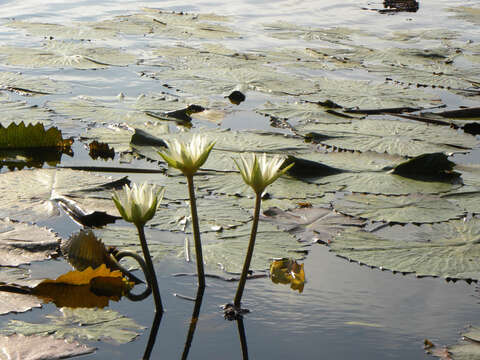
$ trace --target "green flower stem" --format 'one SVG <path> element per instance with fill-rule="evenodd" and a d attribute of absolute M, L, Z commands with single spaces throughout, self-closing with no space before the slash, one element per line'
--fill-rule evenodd
<path fill-rule="evenodd" d="M 261 192 L 257 192 L 256 195 L 255 207 L 253 220 L 250 237 L 248 248 L 240 280 L 238 286 L 236 294 L 234 300 L 234 305 L 236 308 L 240 308 L 241 300 L 243 293 L 251 261 L 253 254 L 258 225 L 261 206 Z"/>
<path fill-rule="evenodd" d="M 144 225 L 139 225 L 135 224 L 137 228 L 139 236 L 146 265 L 148 270 L 146 274 L 147 280 L 152 290 L 155 304 L 157 312 L 163 313 L 163 307 L 161 299 L 157 280 L 155 272 L 150 254 L 146 240 L 144 229 Z"/>
<path fill-rule="evenodd" d="M 195 245 L 198 280 L 198 285 L 201 289 L 205 287 L 205 279 L 202 249 L 197 211 L 196 200 L 194 188 L 193 175 L 186 175 L 188 184 L 191 211 L 193 232 Z"/>

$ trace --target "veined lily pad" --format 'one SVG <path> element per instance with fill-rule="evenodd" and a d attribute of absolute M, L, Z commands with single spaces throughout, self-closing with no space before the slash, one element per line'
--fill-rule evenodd
<path fill-rule="evenodd" d="M 246 250 L 248 245 L 251 224 L 245 224 L 235 229 L 231 229 L 218 234 L 219 235 L 211 234 L 202 238 L 202 245 L 204 261 L 208 267 L 212 269 L 219 268 L 225 271 L 235 273 L 240 273 L 242 269 Z M 297 242 L 294 237 L 283 231 L 278 230 L 274 225 L 264 222 L 260 222 L 257 235 L 255 249 L 250 267 L 250 270 L 259 271 L 268 269 L 272 259 L 290 257 L 298 260 L 303 258 L 307 249 L 304 244 Z"/>
<path fill-rule="evenodd" d="M 295 120 L 304 122 L 325 123 L 350 123 L 353 116 L 347 115 L 341 116 L 342 114 L 337 115 L 327 112 L 325 108 L 317 104 L 311 103 L 287 103 L 279 105 L 270 103 L 265 103 L 262 108 L 257 108 L 255 112 L 268 116 L 283 118 L 290 120 Z"/>
<path fill-rule="evenodd" d="M 31 48 L 7 46 L 0 47 L 0 53 L 5 56 L 3 61 L 8 64 L 35 68 L 40 67 L 52 67 L 59 68 L 72 67 L 78 69 L 93 69 L 106 68 L 110 66 L 126 66 L 134 62 L 136 58 L 134 55 L 125 52 L 118 49 L 110 48 L 95 48 L 83 43 L 75 43 L 55 41 L 50 41 L 39 48 Z"/>
<path fill-rule="evenodd" d="M 41 107 L 28 105 L 26 102 L 20 101 L 0 101 L 0 110 L 2 114 L 0 121 L 0 125 L 7 126 L 13 122 L 27 122 L 32 124 L 39 123 L 47 124 L 51 122 L 51 112 Z"/>
<path fill-rule="evenodd" d="M 187 39 L 192 38 L 213 39 L 236 38 L 240 36 L 230 28 L 220 23 L 225 22 L 227 18 L 210 14 L 196 14 L 168 12 L 150 8 L 145 8 L 143 13 L 116 17 L 111 20 L 105 20 L 91 25 L 127 34 L 138 35 L 145 35 L 149 34 L 166 36 L 164 37 Z"/>
<path fill-rule="evenodd" d="M 2 285 L 0 285 L 1 296 L 0 299 L 0 315 L 4 315 L 10 313 L 19 313 L 28 311 L 34 308 L 38 308 L 42 307 L 42 303 L 39 299 L 34 296 L 26 294 L 21 294 L 6 292 L 2 291 Z"/>
<path fill-rule="evenodd" d="M 348 215 L 376 221 L 383 221 L 397 223 L 432 223 L 450 220 L 460 218 L 465 214 L 464 210 L 454 203 L 439 197 L 421 195 L 417 194 L 405 196 L 362 195 L 359 194 L 345 195 L 345 197 L 334 202 L 334 208 L 341 213 Z"/>
<path fill-rule="evenodd" d="M 316 84 L 320 90 L 313 95 L 307 96 L 302 96 L 302 99 L 314 102 L 330 100 L 346 108 L 374 109 L 404 107 L 426 107 L 440 104 L 439 98 L 432 94 L 416 89 L 406 88 L 387 83 L 377 83 L 370 81 L 330 78 L 323 77 L 316 80 Z"/>
<path fill-rule="evenodd" d="M 395 31 L 390 35 L 386 36 L 386 39 L 395 41 L 408 42 L 417 42 L 420 40 L 452 40 L 458 38 L 460 34 L 458 31 L 442 28 L 437 29 L 415 29 L 404 31 Z"/>
<path fill-rule="evenodd" d="M 480 359 L 480 328 L 477 326 L 470 326 L 466 332 L 462 333 L 462 342 L 455 345 L 449 346 L 440 350 L 435 348 L 431 353 L 432 355 L 441 359 L 462 360 L 476 360 Z M 444 358 L 446 354 L 449 358 Z"/>
<path fill-rule="evenodd" d="M 88 354 L 94 352 L 95 349 L 79 343 L 75 341 L 71 343 L 61 339 L 56 339 L 52 336 L 26 336 L 15 334 L 13 335 L 0 337 L 0 346 L 4 355 L 9 359 L 36 360 L 46 359 L 51 360 L 68 358 Z"/>
<path fill-rule="evenodd" d="M 113 37 L 115 34 L 114 30 L 98 27 L 92 27 L 80 23 L 67 26 L 59 24 L 49 23 L 43 23 L 13 20 L 2 25 L 17 29 L 25 30 L 28 34 L 44 38 L 48 38 L 51 37 L 57 39 L 81 40 L 94 39 L 104 39 Z"/>
<path fill-rule="evenodd" d="M 476 190 L 477 191 L 462 191 L 460 190 L 458 191 L 442 195 L 442 198 L 457 204 L 462 208 L 469 213 L 476 214 L 480 214 L 480 191 Z"/>
<path fill-rule="evenodd" d="M 436 224 L 426 224 L 419 227 L 414 236 L 412 241 L 404 241 L 400 238 L 384 237 L 363 231 L 346 231 L 335 237 L 330 245 L 331 250 L 338 255 L 368 265 L 405 273 L 415 273 L 419 276 L 438 276 L 455 279 L 469 279 L 478 280 L 480 276 L 480 267 L 476 259 L 480 254 L 480 247 L 477 242 L 480 231 L 480 223 L 478 219 L 472 219 L 468 221 L 458 220 Z"/>
<path fill-rule="evenodd" d="M 43 324 L 22 322 L 17 320 L 10 320 L 6 327 L 1 331 L 5 334 L 10 334 L 15 333 L 27 336 L 34 335 L 44 335 L 51 334 L 56 338 L 62 338 L 67 340 L 71 340 L 75 338 L 97 341 L 104 340 L 112 340 L 117 343 L 121 344 L 130 342 L 139 335 L 136 330 L 141 330 L 144 328 L 136 323 L 132 320 L 112 310 L 90 309 L 77 309 L 61 308 L 62 316 L 50 315 L 45 316 L 52 322 Z"/>
<path fill-rule="evenodd" d="M 271 208 L 264 211 L 262 219 L 269 221 L 277 225 L 277 227 L 291 234 L 300 241 L 310 243 L 315 242 L 328 244 L 334 236 L 347 229 L 354 227 L 360 227 L 364 225 L 364 221 L 356 219 L 339 214 L 328 208 L 311 207 L 309 208 L 300 208 L 287 211 L 283 211 L 278 208 Z"/>
<path fill-rule="evenodd" d="M 44 260 L 56 255 L 59 247 L 60 240 L 51 230 L 28 224 L 15 222 L 6 219 L 0 221 L 0 266 L 18 266 L 22 264 L 27 264 L 33 261 L 37 261 Z"/>
<path fill-rule="evenodd" d="M 323 125 L 321 124 L 298 126 L 298 130 L 305 134 L 313 131 L 331 137 L 318 141 L 322 144 L 350 150 L 383 152 L 405 156 L 416 156 L 427 153 L 442 152 L 465 152 L 465 149 L 476 147 L 478 143 L 475 137 L 444 127 L 390 120 L 356 120 L 349 124 Z"/>
<path fill-rule="evenodd" d="M 20 73 L 4 72 L 0 72 L 0 89 L 5 89 L 5 90 L 27 95 L 43 95 L 64 92 L 67 90 L 67 85 L 45 78 L 32 77 L 26 76 Z"/>
<path fill-rule="evenodd" d="M 0 188 L 3 192 L 3 200 L 0 206 L 0 217 L 9 217 L 16 220 L 29 221 L 40 221 L 59 214 L 59 210 L 53 200 L 59 197 L 67 195 L 74 196 L 77 201 L 82 200 L 82 204 L 87 204 L 86 209 L 99 210 L 110 210 L 112 215 L 117 215 L 113 201 L 101 201 L 107 197 L 102 198 L 99 186 L 109 184 L 109 178 L 94 176 L 91 173 L 66 169 L 37 169 L 35 170 L 25 170 L 1 174 L 0 179 Z M 89 190 L 92 190 L 96 197 L 88 200 Z M 15 191 L 11 191 L 13 184 L 15 184 Z"/>

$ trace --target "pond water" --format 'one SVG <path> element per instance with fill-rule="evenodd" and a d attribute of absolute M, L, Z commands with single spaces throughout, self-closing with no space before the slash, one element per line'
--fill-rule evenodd
<path fill-rule="evenodd" d="M 418 278 L 359 265 L 336 256 L 323 245 L 313 243 L 303 261 L 307 280 L 303 293 L 290 290 L 288 285 L 274 284 L 268 277 L 247 281 L 243 304 L 252 311 L 243 319 L 249 359 L 285 359 L 295 357 L 310 359 L 427 359 L 432 357 L 425 353 L 423 342 L 428 339 L 439 346 L 454 344 L 468 325 L 480 323 L 478 286 L 463 281 L 449 282 L 439 278 Z M 37 34 L 3 25 L 12 20 L 61 24 L 84 24 L 139 12 L 146 7 L 203 14 L 212 13 L 229 17 L 228 25 L 242 35 L 220 42 L 238 51 L 271 51 L 313 46 L 308 37 L 276 38 L 264 29 L 267 24 L 291 23 L 297 26 L 354 28 L 349 40 L 360 47 L 366 41 L 361 32 L 369 32 L 368 46 L 379 49 L 389 48 L 391 40 L 383 35 L 396 32 L 435 29 L 458 32 L 457 41 L 480 42 L 480 26 L 453 16 L 450 7 L 479 5 L 477 0 L 420 2 L 418 11 L 384 14 L 373 9 L 384 9 L 382 1 L 285 0 L 277 1 L 157 1 L 59 0 L 46 2 L 38 0 L 0 0 L 0 46 L 36 46 L 44 39 Z M 29 97 L 16 93 L 9 93 L 10 100 L 22 100 L 41 107 L 47 103 L 84 95 L 116 105 L 119 93 L 134 99 L 143 94 L 175 91 L 160 81 L 139 74 L 155 71 L 155 67 L 141 62 L 127 67 L 111 67 L 88 70 L 48 67 L 31 68 L 20 64 L 0 65 L 0 73 L 17 71 L 32 77 L 46 77 L 69 84 L 68 92 Z M 183 356 L 194 304 L 173 294 L 195 297 L 197 280 L 191 276 L 172 276 L 177 273 L 192 273 L 195 266 L 176 257 L 165 257 L 155 264 L 165 308 L 151 358 L 175 359 Z M 244 359 L 237 323 L 224 320 L 220 306 L 232 300 L 237 284 L 209 277 L 188 359 Z M 96 353 L 79 357 L 87 359 L 140 359 L 148 342 L 154 311 L 153 298 L 134 303 L 127 299 L 110 303 L 110 308 L 146 327 L 134 341 L 122 345 L 82 340 L 81 342 L 97 348 Z M 250 91 L 242 104 L 228 108 L 220 124 L 194 117 L 194 127 L 273 130 L 270 119 L 254 111 L 259 105 L 282 98 L 274 93 Z M 91 160 L 79 138 L 87 129 L 105 124 L 73 121 L 67 116 L 59 116 L 54 119 L 64 135 L 75 137 L 74 157 L 63 156 L 60 166 L 109 166 L 157 169 L 158 165 L 141 159 L 117 158 L 108 162 Z M 220 40 L 170 36 L 162 37 L 129 34 L 121 37 L 95 40 L 95 44 L 126 49 L 147 62 L 156 58 L 150 50 L 168 45 L 200 46 L 205 43 L 216 44 Z M 290 71 L 313 78 L 328 74 L 335 79 L 378 80 L 379 75 L 360 69 L 342 69 L 332 72 L 327 69 L 298 68 Z M 13 319 L 30 322 L 43 322 L 46 314 L 58 314 L 58 309 L 50 304 L 25 313 L 0 316 L 0 328 Z M 60 260 L 34 263 L 29 267 L 34 278 L 53 278 L 71 268 Z M 479 106 L 478 96 L 466 97 L 439 89 L 424 89 L 438 97 L 451 109 L 461 106 Z M 56 219 L 40 222 L 66 238 L 80 228 L 64 214 Z M 477 147 L 466 155 L 456 155 L 459 162 L 480 164 L 480 153 Z M 408 43 L 408 47 L 422 48 L 436 43 L 434 39 L 426 37 Z M 164 241 L 182 242 L 185 235 L 165 232 Z M 131 181 L 144 181 L 156 175 L 128 173 Z M 327 41 L 317 40 L 315 46 L 334 46 Z M 223 99 L 224 93 L 211 96 L 218 101 Z M 277 132 L 287 133 L 289 129 L 275 128 Z M 330 35 L 342 37 L 341 32 Z"/>

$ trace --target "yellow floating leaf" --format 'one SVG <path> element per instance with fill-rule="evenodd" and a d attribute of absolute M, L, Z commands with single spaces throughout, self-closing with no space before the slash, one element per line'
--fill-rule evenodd
<path fill-rule="evenodd" d="M 303 291 L 305 282 L 304 264 L 299 264 L 293 259 L 284 258 L 279 260 L 273 261 L 270 266 L 270 275 L 272 282 L 277 283 L 286 284 L 290 284 L 291 290 L 298 290 L 300 294 Z"/>
<path fill-rule="evenodd" d="M 59 283 L 71 285 L 86 285 L 90 284 L 91 280 L 98 277 L 103 277 L 122 278 L 122 273 L 118 270 L 111 271 L 104 263 L 94 270 L 90 267 L 89 267 L 82 271 L 71 271 L 67 273 L 60 276 L 55 280 L 46 279 L 40 284 L 47 283 Z"/>

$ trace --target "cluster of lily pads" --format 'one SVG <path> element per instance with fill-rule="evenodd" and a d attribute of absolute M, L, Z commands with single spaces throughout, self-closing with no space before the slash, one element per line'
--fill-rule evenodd
<path fill-rule="evenodd" d="M 29 34 L 35 43 L 28 47 L 0 46 L 0 92 L 2 165 L 22 171 L 0 173 L 0 188 L 4 190 L 0 211 L 5 236 L 0 261 L 4 286 L 20 285 L 29 275 L 7 268 L 57 256 L 60 239 L 49 230 L 24 222 L 45 222 L 60 212 L 58 205 L 83 225 L 94 226 L 102 212 L 117 219 L 119 214 L 136 225 L 146 263 L 145 270 L 159 312 L 162 308 L 152 264 L 164 256 L 190 257 L 189 241 L 165 240 L 165 232 L 194 236 L 199 284 L 204 283 L 204 271 L 224 276 L 243 274 L 231 310 L 238 315 L 247 269 L 257 272 L 268 269 L 273 258 L 303 259 L 313 241 L 324 244 L 335 254 L 366 265 L 397 272 L 475 281 L 480 278 L 478 237 L 479 231 L 480 169 L 478 164 L 460 164 L 456 159 L 478 149 L 479 89 L 478 43 L 464 38 L 459 32 L 439 29 L 401 31 L 380 35 L 344 28 L 327 29 L 283 23 L 265 24 L 264 35 L 282 41 L 296 40 L 302 47 L 238 51 L 225 45 L 229 39 L 241 40 L 242 34 L 229 28 L 227 17 L 165 12 L 147 8 L 142 12 L 93 23 L 62 25 L 12 20 L 1 25 Z M 151 184 L 138 187 L 125 178 L 112 181 L 77 169 L 56 168 L 63 154 L 70 154 L 72 142 L 51 130 L 46 136 L 43 126 L 54 123 L 83 140 L 103 144 L 124 162 L 139 157 L 159 164 L 155 175 L 130 173 L 131 177 Z M 121 94 L 117 97 L 65 96 L 69 91 L 79 92 L 74 82 L 60 81 L 14 72 L 9 67 L 54 69 L 85 70 L 104 69 L 107 84 L 112 70 L 134 69 L 144 86 L 162 87 L 163 93 L 147 93 L 137 97 Z M 110 247 L 140 252 L 135 232 L 116 223 L 93 231 Z M 138 328 L 117 314 L 98 311 L 93 315 L 64 309 L 64 318 L 52 317 L 54 324 L 42 333 L 59 332 L 65 336 L 68 323 L 87 323 L 90 316 L 104 316 L 111 322 L 124 321 L 118 328 Z M 202 40 L 201 44 L 173 44 L 150 47 L 140 56 L 134 51 L 99 44 L 124 37 L 155 39 Z M 9 294 L 10 306 L 4 312 L 26 310 L 43 303 L 33 296 L 53 293 L 45 284 L 34 290 L 17 286 L 14 291 L 27 293 L 20 301 L 18 292 Z M 242 111 L 259 122 L 267 120 L 277 131 L 238 131 L 222 128 L 221 123 Z M 81 234 L 81 241 L 91 241 L 97 252 L 96 269 L 112 259 L 104 245 L 89 232 Z M 303 288 L 296 280 L 293 260 L 284 260 L 283 275 L 272 280 Z M 478 13 L 467 6 L 451 9 L 453 15 L 478 24 Z M 255 239 L 259 220 L 258 241 L 250 261 L 243 261 L 248 238 Z M 278 159 L 270 164 L 261 156 L 249 158 L 244 153 L 282 155 L 282 170 Z M 453 99 L 470 107 L 443 110 L 445 99 Z M 121 272 L 108 277 L 106 269 L 87 276 L 89 287 L 92 279 L 107 277 L 122 278 Z M 184 143 L 190 128 L 200 131 L 203 140 Z M 368 45 L 380 39 L 402 45 L 386 49 Z M 10 322 L 6 333 L 22 333 L 20 322 Z M 233 108 L 230 96 L 236 91 L 245 96 Z M 120 295 L 128 292 L 132 283 L 120 280 Z M 50 99 L 40 107 L 29 99 L 46 96 Z M 83 71 L 87 83 L 100 74 Z M 252 228 L 250 206 L 252 196 L 256 199 Z M 119 339 L 132 339 L 136 333 L 120 333 Z M 39 152 L 38 147 L 56 149 L 46 155 Z M 117 189 L 116 206 L 111 200 L 111 189 Z M 35 123 L 28 126 L 10 125 L 13 121 Z M 348 74 L 359 74 L 369 80 L 352 79 Z M 267 183 L 281 173 L 287 174 L 271 184 Z M 59 306 L 73 306 L 57 298 Z M 230 159 L 243 156 L 236 166 Z M 73 243 L 79 234 L 61 243 Z M 161 186 L 166 189 L 160 206 Z M 41 332 L 30 325 L 31 334 Z M 172 133 L 173 125 L 182 131 Z M 191 158 L 179 156 L 190 152 Z"/>

